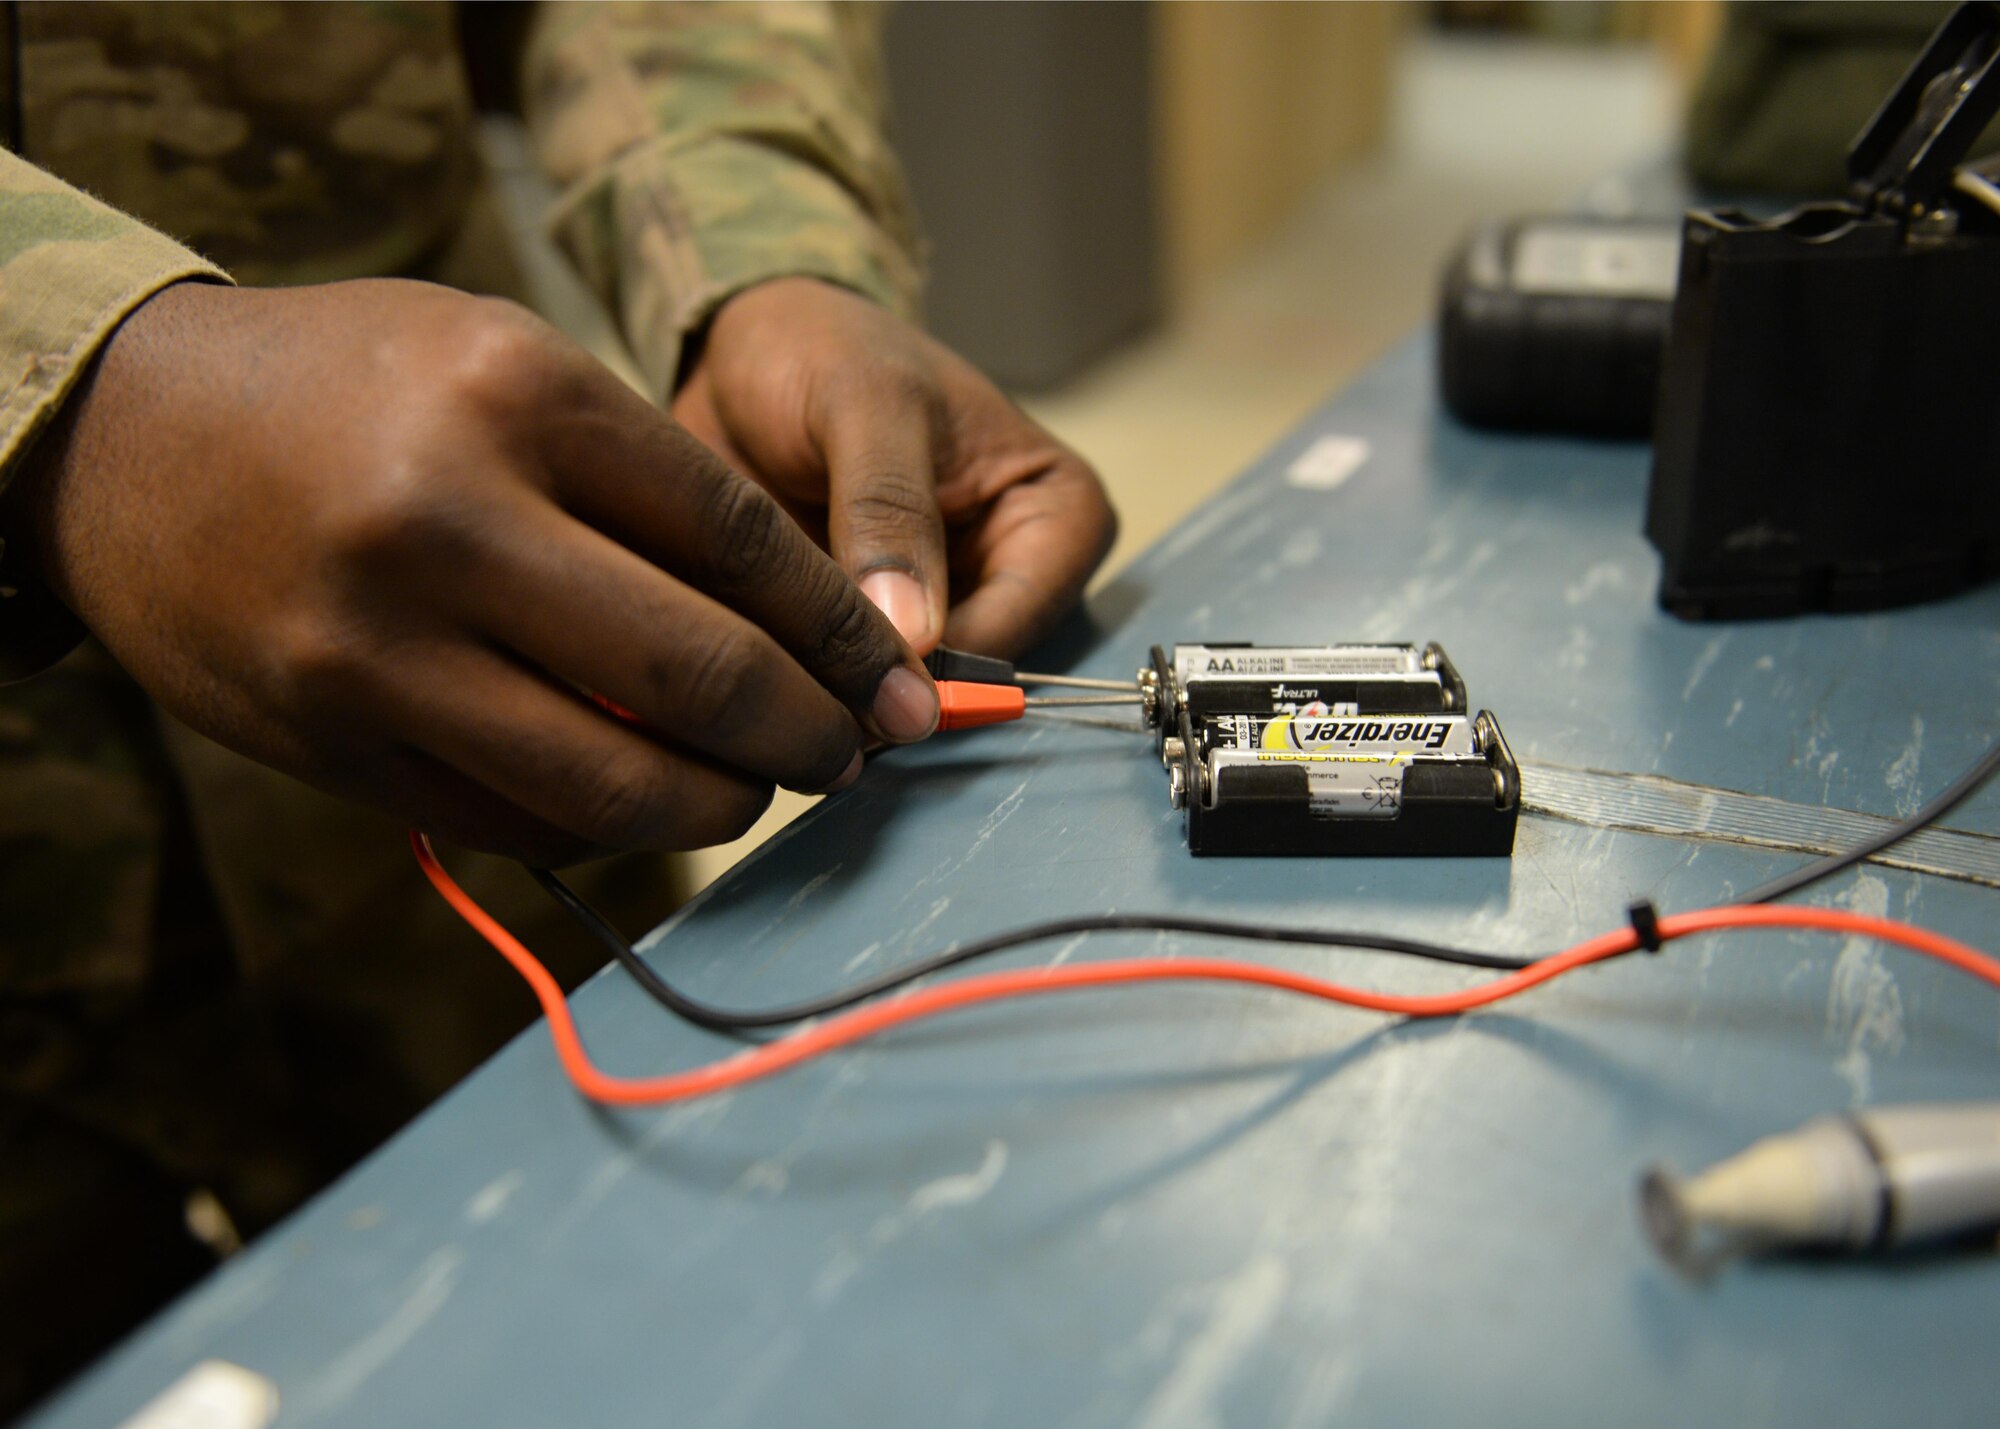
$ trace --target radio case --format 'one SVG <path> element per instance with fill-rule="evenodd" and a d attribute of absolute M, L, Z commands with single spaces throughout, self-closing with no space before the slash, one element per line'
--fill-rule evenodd
<path fill-rule="evenodd" d="M 1685 619 L 1721 619 L 1884 607 L 1946 595 L 2000 574 L 2000 192 L 1959 161 L 2000 107 L 2000 5 L 1972 2 L 1951 15 L 1850 151 L 1848 199 L 1803 206 L 1767 222 L 1730 209 L 1690 211 L 1685 220 L 1680 273 L 1661 385 L 1645 533 L 1663 556 L 1659 603 Z"/>

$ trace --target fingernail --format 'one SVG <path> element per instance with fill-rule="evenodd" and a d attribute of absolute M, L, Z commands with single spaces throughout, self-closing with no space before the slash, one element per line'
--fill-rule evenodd
<path fill-rule="evenodd" d="M 938 724 L 939 706 L 934 688 L 910 669 L 898 665 L 880 683 L 872 708 L 874 720 L 883 733 L 892 739 L 914 741 L 928 736 Z"/>
<path fill-rule="evenodd" d="M 887 617 L 906 641 L 922 650 L 930 635 L 930 617 L 928 603 L 921 585 L 908 573 L 891 569 L 880 569 L 865 575 L 859 583 L 859 588 Z"/>
<path fill-rule="evenodd" d="M 857 749 L 845 771 L 825 788 L 828 793 L 837 792 L 851 786 L 861 775 L 864 765 L 863 753 Z"/>

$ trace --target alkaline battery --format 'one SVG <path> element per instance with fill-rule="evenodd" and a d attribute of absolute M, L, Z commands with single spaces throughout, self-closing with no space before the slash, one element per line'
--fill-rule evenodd
<path fill-rule="evenodd" d="M 1259 797 L 1260 774 L 1279 766 L 1302 773 L 1304 805 L 1313 816 L 1323 818 L 1393 818 L 1401 809 L 1404 778 L 1414 759 L 1409 754 L 1344 754 L 1277 752 L 1254 749 L 1219 748 L 1210 750 L 1205 761 L 1206 774 L 1203 795 L 1207 807 L 1214 808 L 1221 800 L 1245 794 L 1252 798 Z M 1473 756 L 1452 755 L 1448 760 L 1475 764 L 1483 771 L 1486 762 Z M 1283 797 L 1292 798 L 1300 787 L 1294 782 Z"/>
<path fill-rule="evenodd" d="M 1519 768 L 1490 712 L 1471 717 L 1437 716 L 1371 720 L 1237 717 L 1183 724 L 1192 737 L 1170 740 L 1170 793 L 1185 813 L 1189 851 L 1199 855 L 1355 854 L 1367 855 L 1502 856 L 1510 854 L 1519 810 Z"/>
<path fill-rule="evenodd" d="M 1474 721 L 1465 715 L 1343 715 L 1292 713 L 1273 715 L 1230 715 L 1203 721 L 1204 742 L 1207 747 L 1279 752 L 1324 753 L 1382 756 L 1419 752 L 1474 757 L 1479 753 Z"/>
<path fill-rule="evenodd" d="M 1140 673 L 1141 684 L 1151 692 L 1148 714 L 1163 729 L 1171 729 L 1183 709 L 1196 720 L 1224 714 L 1462 712 L 1468 708 L 1464 683 L 1440 646 L 1433 644 L 1335 644 L 1319 646 L 1259 646 L 1244 644 L 1180 644 L 1173 647 L 1171 661 L 1157 656 L 1153 668 Z"/>
<path fill-rule="evenodd" d="M 1260 646 L 1244 643 L 1222 644 L 1178 644 L 1173 647 L 1174 672 L 1183 679 L 1232 678 L 1266 679 L 1272 677 L 1331 675 L 1382 675 L 1415 674 L 1427 668 L 1422 650 L 1411 644 L 1381 643 L 1314 646 Z"/>

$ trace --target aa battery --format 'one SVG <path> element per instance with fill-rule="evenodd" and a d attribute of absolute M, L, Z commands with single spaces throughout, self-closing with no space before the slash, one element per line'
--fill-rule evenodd
<path fill-rule="evenodd" d="M 1197 855 L 1235 855 L 1504 856 L 1510 851 L 1519 810 L 1519 768 L 1490 712 L 1473 716 L 1412 716 L 1337 722 L 1362 726 L 1351 730 L 1291 729 L 1292 717 L 1234 717 L 1203 722 L 1166 742 L 1170 802 L 1186 811 L 1188 846 Z M 1265 747 L 1265 740 L 1317 744 L 1318 748 Z"/>
<path fill-rule="evenodd" d="M 1206 720 L 1203 727 L 1207 748 L 1221 750 L 1384 756 L 1421 753 L 1435 755 L 1482 757 L 1473 719 L 1463 715 L 1354 715 L 1280 714 L 1276 715 L 1234 715 Z"/>
<path fill-rule="evenodd" d="M 1166 697 L 1151 700 L 1153 721 L 1169 727 L 1181 709 L 1197 720 L 1227 714 L 1421 712 L 1467 710 L 1464 684 L 1439 645 L 1407 644 L 1341 644 L 1321 646 L 1176 645 L 1164 679 L 1142 671 L 1142 687 L 1149 679 Z"/>
<path fill-rule="evenodd" d="M 1425 652 L 1412 644 L 1346 644 L 1322 646 L 1281 646 L 1175 644 L 1173 648 L 1173 669 L 1181 682 L 1325 675 L 1410 675 L 1426 671 Z"/>

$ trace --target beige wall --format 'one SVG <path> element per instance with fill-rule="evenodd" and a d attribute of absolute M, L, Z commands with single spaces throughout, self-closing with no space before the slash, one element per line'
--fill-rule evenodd
<path fill-rule="evenodd" d="M 1156 0 L 1155 96 L 1165 276 L 1169 301 L 1183 300 L 1274 230 L 1327 174 L 1379 147 L 1385 138 L 1396 47 L 1403 29 L 1423 22 L 1420 5 L 1361 0 L 1282 4 L 1265 0 Z M 1720 0 L 1622 0 L 1612 11 L 1611 38 L 1652 41 L 1666 56 L 1684 91 L 1693 83 L 1721 25 Z"/>
<path fill-rule="evenodd" d="M 1655 0 L 1647 8 L 1652 38 L 1666 56 L 1684 93 L 1692 87 L 1713 48 L 1722 26 L 1723 8 L 1719 0 Z"/>
<path fill-rule="evenodd" d="M 1397 5 L 1380 3 L 1267 3 L 1263 0 L 1168 0 L 1155 11 L 1160 175 L 1169 295 L 1181 299 L 1271 231 L 1329 171 L 1379 145 L 1385 129 L 1395 35 L 1407 18 Z"/>

